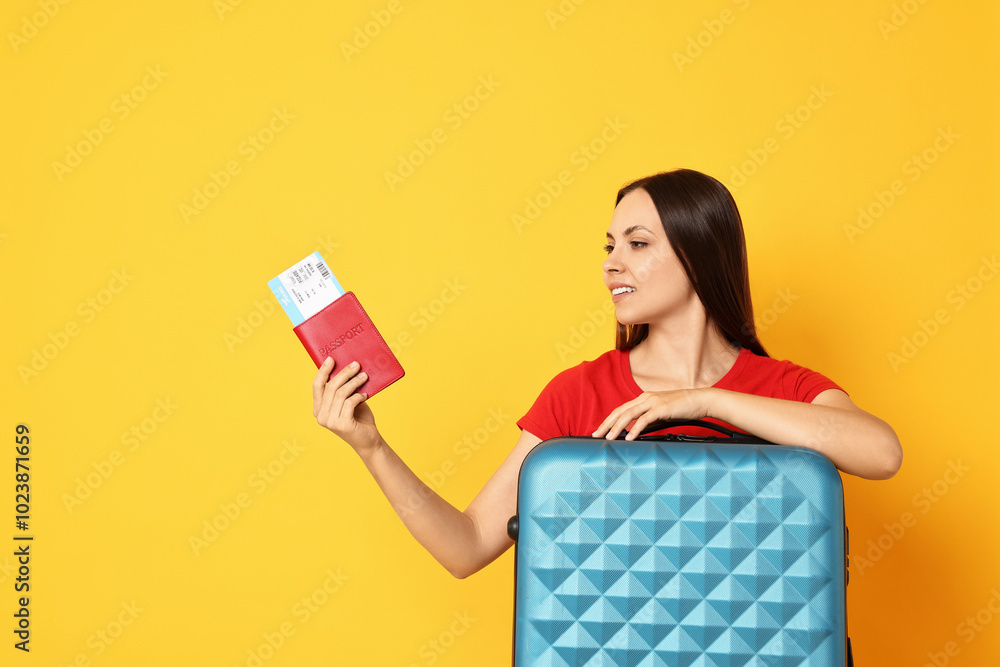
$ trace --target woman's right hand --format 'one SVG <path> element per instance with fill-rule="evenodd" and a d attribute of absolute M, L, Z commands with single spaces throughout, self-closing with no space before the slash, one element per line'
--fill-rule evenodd
<path fill-rule="evenodd" d="M 319 368 L 313 382 L 313 392 L 314 402 L 313 413 L 318 423 L 342 438 L 363 458 L 374 452 L 383 442 L 376 426 L 373 413 L 366 403 L 367 395 L 356 391 L 368 378 L 355 361 L 343 368 L 335 375 L 331 377 L 335 362 L 329 357 Z"/>

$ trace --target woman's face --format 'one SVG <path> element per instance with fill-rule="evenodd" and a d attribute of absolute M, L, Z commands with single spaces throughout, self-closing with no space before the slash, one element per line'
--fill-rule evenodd
<path fill-rule="evenodd" d="M 680 262 L 669 243 L 653 201 L 644 189 L 638 188 L 624 196 L 615 209 L 607 234 L 607 258 L 602 265 L 604 282 L 612 294 L 617 320 L 625 325 L 648 323 L 668 318 L 700 302 Z"/>

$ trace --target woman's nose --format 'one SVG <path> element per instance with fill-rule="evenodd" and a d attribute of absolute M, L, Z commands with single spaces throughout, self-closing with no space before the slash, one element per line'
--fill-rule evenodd
<path fill-rule="evenodd" d="M 611 252 L 602 264 L 602 270 L 606 273 L 617 273 L 620 269 L 620 263 L 616 255 L 614 249 Z"/>

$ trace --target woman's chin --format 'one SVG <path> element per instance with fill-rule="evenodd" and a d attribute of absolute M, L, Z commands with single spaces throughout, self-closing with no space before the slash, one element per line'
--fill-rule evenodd
<path fill-rule="evenodd" d="M 649 324 L 651 320 L 648 313 L 644 314 L 637 311 L 637 309 L 626 306 L 617 306 L 615 310 L 615 315 L 618 322 L 623 325 L 630 326 L 635 326 L 645 324 Z"/>

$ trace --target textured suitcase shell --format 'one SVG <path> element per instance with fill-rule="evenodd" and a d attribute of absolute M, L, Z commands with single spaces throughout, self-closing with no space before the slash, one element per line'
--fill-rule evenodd
<path fill-rule="evenodd" d="M 838 469 L 822 454 L 804 447 L 652 440 L 612 441 L 597 438 L 559 437 L 541 443 L 526 456 L 518 481 L 514 661 L 516 666 L 700 666 L 775 665 L 844 666 L 847 661 L 846 606 L 846 558 L 843 489 Z"/>

